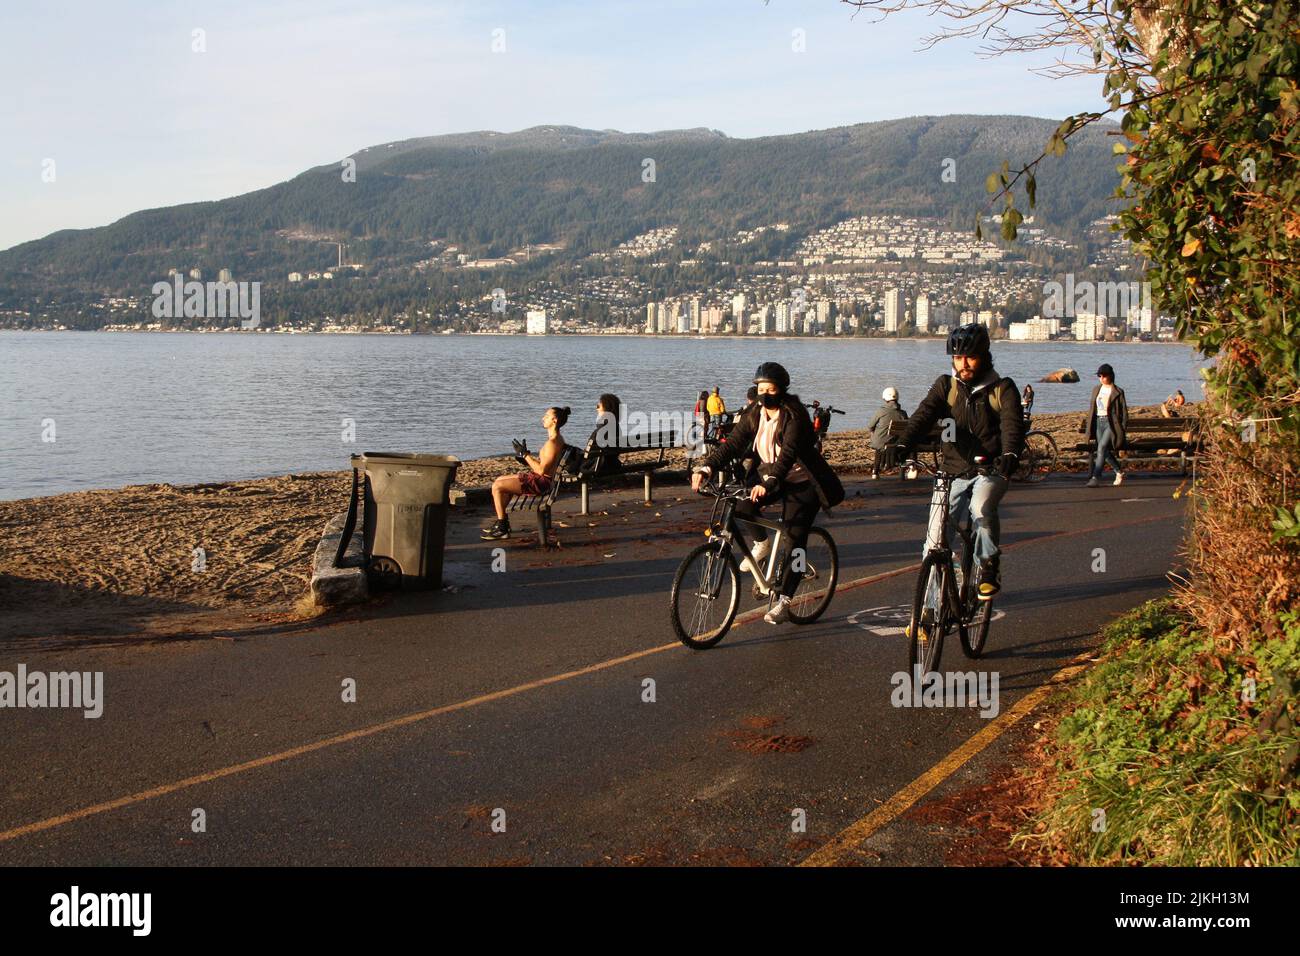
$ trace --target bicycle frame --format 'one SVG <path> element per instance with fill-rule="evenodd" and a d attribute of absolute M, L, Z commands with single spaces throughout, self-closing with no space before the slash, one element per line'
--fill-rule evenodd
<path fill-rule="evenodd" d="M 737 546 L 749 560 L 751 572 L 757 584 L 771 595 L 779 582 L 774 581 L 774 574 L 780 554 L 782 541 L 787 532 L 783 524 L 766 519 L 736 516 L 735 511 L 738 500 L 733 494 L 717 498 L 709 527 L 718 529 L 717 536 L 728 542 L 728 546 Z M 741 528 L 742 523 L 764 528 L 776 533 L 767 560 L 767 566 L 760 576 L 758 562 L 748 541 Z M 718 516 L 718 504 L 722 504 L 722 514 Z"/>
<path fill-rule="evenodd" d="M 941 508 L 938 542 L 927 550 L 925 557 L 937 556 L 951 565 L 954 555 L 950 542 L 950 531 L 953 526 L 950 510 L 952 482 L 958 476 L 935 470 L 935 492 L 931 498 L 931 517 L 927 524 L 927 538 L 933 521 L 933 509 L 937 506 Z M 956 525 L 957 534 L 961 537 L 963 545 L 961 568 L 961 592 L 957 592 L 955 580 L 950 576 L 944 576 L 952 584 L 950 593 L 945 595 L 951 613 L 964 620 L 968 615 L 967 598 L 971 591 L 974 564 L 973 557 L 974 535 L 969 523 Z"/>

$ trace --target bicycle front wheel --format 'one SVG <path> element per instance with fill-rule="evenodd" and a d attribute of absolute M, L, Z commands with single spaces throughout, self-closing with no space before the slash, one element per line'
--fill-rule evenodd
<path fill-rule="evenodd" d="M 963 650 L 967 657 L 974 659 L 980 657 L 985 646 L 992 617 L 992 600 L 979 600 L 975 595 L 974 587 L 972 588 L 970 600 L 975 606 L 969 619 L 965 621 L 959 630 Z"/>
<path fill-rule="evenodd" d="M 729 545 L 720 538 L 697 546 L 687 555 L 676 572 L 671 590 L 670 606 L 673 628 L 681 642 L 694 649 L 705 649 L 713 646 L 725 636 L 736 616 L 740 598 L 739 570 Z"/>
<path fill-rule="evenodd" d="M 1045 432 L 1036 431 L 1026 434 L 1024 454 L 1014 476 L 1018 480 L 1028 482 L 1038 482 L 1044 480 L 1055 468 L 1058 455 L 1058 448 L 1053 438 Z"/>
<path fill-rule="evenodd" d="M 796 553 L 791 556 L 791 573 L 801 576 L 788 607 L 790 619 L 795 624 L 810 624 L 817 620 L 830 605 L 838 579 L 839 568 L 837 548 L 833 539 L 827 531 L 819 527 L 812 527 L 802 554 Z"/>
<path fill-rule="evenodd" d="M 951 625 L 949 596 L 956 583 L 951 580 L 952 572 L 951 558 L 945 554 L 927 556 L 924 560 L 917 581 L 912 610 L 907 631 L 909 639 L 909 675 L 919 666 L 923 674 L 938 670 L 944 638 Z"/>

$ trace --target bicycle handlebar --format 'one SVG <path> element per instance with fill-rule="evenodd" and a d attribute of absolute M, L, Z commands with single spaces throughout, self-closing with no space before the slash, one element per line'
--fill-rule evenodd
<path fill-rule="evenodd" d="M 992 474 L 987 467 L 988 459 L 983 456 L 977 456 L 975 466 L 959 473 L 944 472 L 941 467 L 937 468 L 917 458 L 910 458 L 903 461 L 899 467 L 912 467 L 936 478 L 953 478 L 964 477 L 972 472 L 978 475 L 988 476 Z"/>

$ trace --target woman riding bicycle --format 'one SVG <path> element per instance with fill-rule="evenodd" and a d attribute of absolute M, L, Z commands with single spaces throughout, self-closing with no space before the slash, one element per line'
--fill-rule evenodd
<path fill-rule="evenodd" d="M 737 517 L 755 517 L 764 506 L 780 502 L 783 506 L 783 520 L 791 540 L 778 601 L 763 619 L 774 624 L 788 619 L 788 605 L 799 584 L 799 574 L 792 573 L 789 556 L 806 547 L 809 531 L 820 508 L 830 508 L 844 500 L 844 490 L 840 480 L 816 448 L 816 438 L 809 415 L 797 396 L 789 393 L 790 376 L 779 363 L 769 362 L 760 365 L 753 380 L 758 390 L 758 402 L 744 412 L 725 443 L 714 448 L 693 471 L 692 488 L 698 492 L 706 476 L 724 467 L 732 461 L 746 455 L 757 456 L 759 481 L 751 488 L 748 502 L 737 510 Z M 766 556 L 771 546 L 762 527 L 757 527 L 754 554 L 759 561 Z M 742 564 L 748 569 L 748 557 Z"/>

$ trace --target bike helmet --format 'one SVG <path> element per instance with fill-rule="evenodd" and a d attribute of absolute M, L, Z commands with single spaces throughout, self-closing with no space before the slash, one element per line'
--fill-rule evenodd
<path fill-rule="evenodd" d="M 988 329 L 983 325 L 976 323 L 959 326 L 950 333 L 947 342 L 947 354 L 955 356 L 960 355 L 977 355 L 987 359 L 990 355 L 990 340 Z"/>
<path fill-rule="evenodd" d="M 782 392 L 788 390 L 790 382 L 790 375 L 783 366 L 774 362 L 765 362 L 759 366 L 753 379 L 754 385 L 763 382 L 769 382 L 778 386 Z"/>

